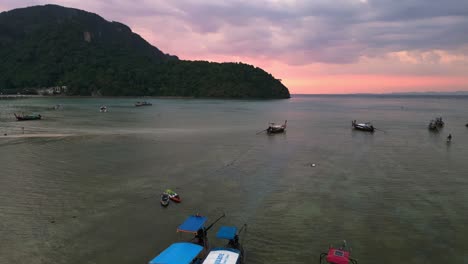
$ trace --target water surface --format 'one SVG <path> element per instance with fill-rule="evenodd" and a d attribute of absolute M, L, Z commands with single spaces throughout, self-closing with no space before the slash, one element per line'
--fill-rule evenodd
<path fill-rule="evenodd" d="M 288 100 L 263 101 L 182 99 L 148 99 L 154 106 L 134 108 L 133 103 L 138 99 L 40 98 L 0 101 L 0 134 L 0 156 L 0 263 L 146 263 L 173 242 L 191 239 L 174 231 L 189 214 L 199 213 L 214 219 L 225 211 L 227 216 L 220 224 L 235 225 L 249 224 L 244 239 L 248 263 L 316 263 L 321 252 L 345 238 L 353 249 L 352 255 L 362 263 L 468 263 L 468 162 L 468 106 L 468 98 L 298 96 Z M 184 202 L 164 208 L 159 207 L 159 192 L 171 187 L 181 194 Z M 281 122 L 286 119 L 288 123 L 287 134 L 271 136 L 255 133 L 265 128 L 268 122 Z M 373 122 L 381 131 L 371 134 L 351 130 L 350 125 L 353 119 Z M 45 116 L 42 121 L 16 122 L 12 112 L 37 112 Z M 439 134 L 427 130 L 429 120 L 442 115 L 447 124 Z M 108 105 L 109 113 L 99 113 L 99 105 Z M 451 132 L 454 141 L 447 145 L 445 138 Z M 57 104 L 63 104 L 63 110 L 47 109 Z M 222 245 L 212 237 L 211 244 Z"/>

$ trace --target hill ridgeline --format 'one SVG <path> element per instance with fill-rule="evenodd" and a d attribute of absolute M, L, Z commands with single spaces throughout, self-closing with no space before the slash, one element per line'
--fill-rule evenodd
<path fill-rule="evenodd" d="M 175 56 L 164 53 L 133 32 L 128 26 L 117 22 L 110 22 L 95 14 L 80 10 L 53 5 L 22 8 L 0 13 L 0 77 L 0 92 L 4 94 L 13 93 L 37 93 L 41 88 L 54 87 L 67 87 L 62 91 L 69 95 L 120 96 L 177 96 L 200 97 L 239 98 L 290 98 L 289 91 L 280 81 L 260 68 L 241 63 L 217 63 L 202 61 L 184 61 Z"/>

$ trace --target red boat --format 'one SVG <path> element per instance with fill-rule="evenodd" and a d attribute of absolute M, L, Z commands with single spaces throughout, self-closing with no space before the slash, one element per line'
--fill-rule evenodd
<path fill-rule="evenodd" d="M 320 256 L 320 264 L 322 264 L 324 259 L 326 262 L 324 263 L 335 264 L 347 264 L 351 263 L 353 264 L 357 264 L 357 260 L 351 258 L 350 256 L 351 250 L 347 250 L 346 247 L 346 241 L 342 241 L 344 242 L 342 247 L 338 248 L 333 248 L 335 247 L 330 246 L 328 253 L 322 253 Z"/>
<path fill-rule="evenodd" d="M 173 201 L 177 203 L 180 203 L 181 201 L 181 199 L 179 195 L 170 189 L 168 189 L 164 192 L 169 195 L 169 198 Z"/>

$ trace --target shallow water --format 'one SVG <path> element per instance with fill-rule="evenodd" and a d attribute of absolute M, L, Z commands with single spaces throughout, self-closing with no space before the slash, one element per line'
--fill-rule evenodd
<path fill-rule="evenodd" d="M 43 98 L 0 101 L 0 134 L 0 156 L 0 263 L 146 263 L 173 242 L 191 238 L 175 232 L 176 227 L 190 214 L 199 213 L 214 219 L 225 211 L 227 215 L 219 224 L 236 225 L 249 224 L 243 237 L 249 263 L 317 263 L 319 255 L 331 244 L 346 239 L 359 263 L 468 263 L 468 162 L 468 127 L 468 98 L 296 96 L 289 100 L 260 101 L 177 99 L 148 99 L 154 106 L 134 108 L 133 104 L 137 99 Z M 164 208 L 159 207 L 159 192 L 171 187 L 182 195 L 183 202 Z M 264 129 L 269 121 L 280 122 L 286 119 L 288 123 L 287 134 L 271 136 L 255 133 Z M 382 131 L 371 134 L 350 130 L 352 119 L 371 122 Z M 14 122 L 13 112 L 38 112 L 44 116 L 44 121 Z M 429 120 L 443 115 L 446 125 L 440 133 L 432 133 L 426 128 Z M 99 105 L 108 105 L 109 113 L 99 113 Z M 63 110 L 47 109 L 57 104 L 63 104 Z M 447 144 L 445 138 L 451 132 L 453 143 Z M 222 245 L 212 237 L 211 245 Z"/>

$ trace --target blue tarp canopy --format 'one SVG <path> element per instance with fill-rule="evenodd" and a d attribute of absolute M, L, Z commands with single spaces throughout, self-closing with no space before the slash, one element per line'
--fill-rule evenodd
<path fill-rule="evenodd" d="M 234 238 L 237 232 L 237 228 L 236 227 L 226 226 L 221 226 L 219 230 L 216 235 L 217 238 L 230 240 Z"/>
<path fill-rule="evenodd" d="M 177 228 L 177 232 L 187 232 L 196 234 L 199 229 L 203 228 L 204 225 L 207 220 L 207 217 L 199 216 L 190 216 L 188 219 Z"/>
<path fill-rule="evenodd" d="M 203 249 L 203 247 L 199 245 L 191 243 L 185 242 L 181 242 L 179 243 L 175 243 L 170 246 L 149 262 L 149 264 L 190 264 L 197 256 Z"/>

